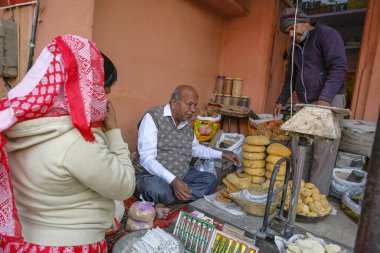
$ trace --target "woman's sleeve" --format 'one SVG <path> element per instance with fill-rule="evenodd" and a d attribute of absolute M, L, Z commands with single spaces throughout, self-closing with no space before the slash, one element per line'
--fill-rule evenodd
<path fill-rule="evenodd" d="M 135 187 L 135 172 L 130 157 L 128 146 L 123 140 L 120 129 L 113 129 L 104 134 L 97 130 L 95 133 L 97 141 L 100 137 L 106 140 L 102 143 L 99 141 L 91 143 L 79 138 L 67 151 L 63 158 L 63 165 L 77 180 L 105 197 L 118 200 L 123 200 L 128 198 L 133 194 Z"/>

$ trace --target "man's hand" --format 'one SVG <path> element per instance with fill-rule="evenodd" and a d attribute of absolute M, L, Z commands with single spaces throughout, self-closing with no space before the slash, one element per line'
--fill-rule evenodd
<path fill-rule="evenodd" d="M 280 113 L 283 106 L 282 104 L 277 103 L 274 108 L 273 111 L 273 116 L 275 116 L 279 114 Z"/>
<path fill-rule="evenodd" d="M 116 115 L 113 107 L 111 102 L 109 101 L 107 101 L 107 110 L 105 118 L 101 127 L 104 132 L 117 128 Z"/>
<path fill-rule="evenodd" d="M 182 179 L 175 177 L 173 181 L 171 183 L 175 196 L 180 200 L 189 200 L 191 197 L 191 191 L 188 186 Z"/>
<path fill-rule="evenodd" d="M 330 103 L 328 101 L 322 100 L 319 99 L 316 104 L 318 105 L 325 106 L 330 106 Z"/>
<path fill-rule="evenodd" d="M 237 155 L 232 152 L 228 151 L 223 151 L 222 156 L 223 159 L 228 159 L 226 160 L 232 161 L 235 166 L 239 167 L 241 166 L 241 162 Z"/>

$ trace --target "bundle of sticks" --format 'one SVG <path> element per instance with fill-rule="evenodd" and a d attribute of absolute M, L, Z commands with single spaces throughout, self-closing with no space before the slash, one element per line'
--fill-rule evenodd
<path fill-rule="evenodd" d="M 146 234 L 140 239 L 135 243 L 133 244 L 133 248 L 132 253 L 161 253 L 180 252 L 179 244 L 177 240 L 169 234 L 165 232 L 159 228 L 148 230 Z"/>

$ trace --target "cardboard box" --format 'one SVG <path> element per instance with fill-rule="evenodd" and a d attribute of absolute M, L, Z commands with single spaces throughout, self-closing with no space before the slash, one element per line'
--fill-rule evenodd
<path fill-rule="evenodd" d="M 375 134 L 373 133 L 358 133 L 348 129 L 344 128 L 342 132 L 339 146 L 339 150 L 366 156 L 366 157 L 370 157 L 372 148 L 374 142 L 374 138 Z"/>
<path fill-rule="evenodd" d="M 212 236 L 207 248 L 206 252 L 248 252 L 257 253 L 259 252 L 259 248 L 258 248 L 254 245 L 253 244 L 251 239 L 245 240 L 245 238 L 243 239 L 236 238 L 235 236 L 228 234 L 219 230 L 215 229 L 213 232 Z"/>

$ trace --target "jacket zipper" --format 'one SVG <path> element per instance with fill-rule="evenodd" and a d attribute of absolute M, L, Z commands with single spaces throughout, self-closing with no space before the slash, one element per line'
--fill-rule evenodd
<path fill-rule="evenodd" d="M 305 42 L 302 48 L 300 45 L 296 44 L 296 45 L 301 51 L 302 60 L 301 63 L 301 80 L 304 90 L 304 96 L 306 104 L 308 104 L 309 103 L 307 99 L 307 93 L 306 88 L 304 82 L 304 77 L 303 79 L 304 73 L 303 75 L 304 65 L 304 49 L 306 45 L 308 38 L 309 35 L 307 35 Z"/>

